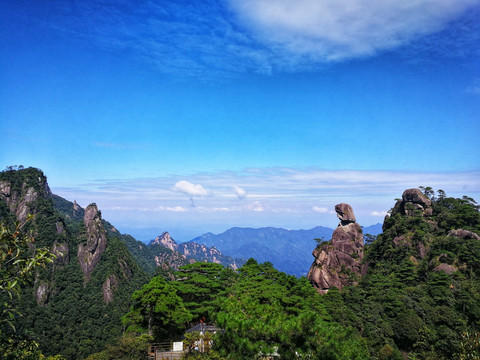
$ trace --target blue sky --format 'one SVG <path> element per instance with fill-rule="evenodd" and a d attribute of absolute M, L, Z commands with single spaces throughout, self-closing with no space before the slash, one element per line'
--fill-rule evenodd
<path fill-rule="evenodd" d="M 351 203 L 362 226 L 380 222 L 404 189 L 423 185 L 445 190 L 448 195 L 480 197 L 480 45 L 480 1 L 420 0 L 407 3 L 393 0 L 312 0 L 141 1 L 5 1 L 0 6 L 0 164 L 38 167 L 47 174 L 52 191 L 84 206 L 96 201 L 105 217 L 123 231 L 147 239 L 167 230 L 178 240 L 185 240 L 208 231 L 221 232 L 232 226 L 277 226 L 294 229 L 337 225 L 332 209 L 337 202 Z"/>

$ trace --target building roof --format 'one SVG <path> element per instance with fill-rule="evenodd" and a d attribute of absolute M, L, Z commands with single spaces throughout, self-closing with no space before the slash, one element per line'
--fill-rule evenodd
<path fill-rule="evenodd" d="M 204 323 L 199 323 L 194 326 L 186 330 L 186 333 L 199 332 L 204 332 L 202 333 L 209 332 L 215 332 L 223 330 L 213 325 L 209 325 Z"/>

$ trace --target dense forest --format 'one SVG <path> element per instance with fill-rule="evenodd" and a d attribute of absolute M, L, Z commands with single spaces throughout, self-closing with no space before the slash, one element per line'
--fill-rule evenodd
<path fill-rule="evenodd" d="M 194 359 L 480 359 L 480 211 L 473 198 L 449 198 L 442 189 L 435 192 L 430 187 L 420 188 L 431 204 L 427 212 L 397 201 L 385 220 L 382 234 L 375 237 L 365 234 L 365 274 L 350 273 L 351 285 L 320 295 L 305 277 L 298 278 L 276 270 L 270 263 L 259 263 L 252 258 L 237 270 L 213 263 L 198 262 L 185 264 L 177 269 L 152 266 L 149 253 L 133 238 L 118 233 L 92 205 L 85 209 L 50 193 L 44 174 L 37 169 L 7 169 L 0 174 L 1 261 L 0 266 L 0 351 L 3 359 L 82 359 L 96 360 L 146 359 L 148 343 L 184 339 L 187 349 L 203 335 L 209 343 L 205 353 L 187 352 L 184 357 Z M 199 322 L 214 325 L 221 330 L 214 334 L 185 334 L 186 330 Z"/>

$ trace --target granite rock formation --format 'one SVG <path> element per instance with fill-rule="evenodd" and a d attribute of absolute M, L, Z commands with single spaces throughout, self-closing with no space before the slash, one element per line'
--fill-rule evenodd
<path fill-rule="evenodd" d="M 402 215 L 413 217 L 414 216 L 420 216 L 427 217 L 432 216 L 433 212 L 431 200 L 427 196 L 422 193 L 420 189 L 416 188 L 412 188 L 404 191 L 402 195 L 402 199 L 397 201 L 397 202 L 392 210 L 392 215 L 399 213 Z"/>
<path fill-rule="evenodd" d="M 322 294 L 326 293 L 330 288 L 335 287 L 341 290 L 344 286 L 356 283 L 355 278 L 364 272 L 364 267 L 362 263 L 364 255 L 364 243 L 362 230 L 359 224 L 357 224 L 353 210 L 350 205 L 342 203 L 335 206 L 335 210 L 340 221 L 340 223 L 333 233 L 331 240 L 320 244 L 313 252 L 315 259 L 308 273 L 307 277 L 315 288 Z"/>
<path fill-rule="evenodd" d="M 461 239 L 473 239 L 480 240 L 480 236 L 474 232 L 462 229 L 457 229 L 455 230 L 451 230 L 448 234 L 448 236 L 452 236 Z"/>
<path fill-rule="evenodd" d="M 115 274 L 110 274 L 106 279 L 102 286 L 103 295 L 105 304 L 108 304 L 114 301 L 114 294 L 117 289 L 118 291 L 118 286 L 119 286 L 117 278 Z"/>
<path fill-rule="evenodd" d="M 51 195 L 51 191 L 47 183 L 46 177 L 40 171 L 37 178 L 28 179 L 28 181 L 23 182 L 20 188 L 17 187 L 9 181 L 0 181 L 0 199 L 5 201 L 9 208 L 11 213 L 15 214 L 17 220 L 22 224 L 27 218 L 28 214 L 35 214 L 36 211 L 33 205 L 39 197 L 47 198 Z"/>
<path fill-rule="evenodd" d="M 163 232 L 161 235 L 156 237 L 151 243 L 152 244 L 157 244 L 169 249 L 173 251 L 177 251 L 178 249 L 178 245 L 175 240 L 171 238 L 170 234 L 167 232 Z"/>
<path fill-rule="evenodd" d="M 236 269 L 242 265 L 245 261 L 241 259 L 234 259 L 229 256 L 222 254 L 216 247 L 209 247 L 203 244 L 199 244 L 191 241 L 178 244 L 170 235 L 168 232 L 165 232 L 158 236 L 154 240 L 150 242 L 150 245 L 159 245 L 168 249 L 175 253 L 176 253 L 186 261 L 192 263 L 196 261 L 217 263 Z M 158 267 L 165 261 L 165 254 L 158 254 L 155 258 Z M 171 267 L 176 268 L 176 265 Z"/>
<path fill-rule="evenodd" d="M 106 232 L 103 225 L 100 212 L 99 212 L 96 204 L 92 203 L 85 209 L 84 222 L 86 230 L 86 244 L 83 243 L 78 246 L 78 259 L 84 275 L 85 282 L 89 281 L 93 270 L 99 261 L 101 256 L 105 250 L 107 245 L 107 239 Z"/>

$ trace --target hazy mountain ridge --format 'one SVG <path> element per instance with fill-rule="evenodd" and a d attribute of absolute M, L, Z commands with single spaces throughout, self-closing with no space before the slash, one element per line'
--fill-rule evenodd
<path fill-rule="evenodd" d="M 236 269 L 243 265 L 247 261 L 244 259 L 235 258 L 222 254 L 216 247 L 209 247 L 205 245 L 194 242 L 187 242 L 178 244 L 170 235 L 168 232 L 164 232 L 149 243 L 148 246 L 152 248 L 159 246 L 180 253 L 186 258 L 193 259 L 197 261 L 217 263 L 231 268 Z"/>
<path fill-rule="evenodd" d="M 267 227 L 257 229 L 236 227 L 229 229 L 223 233 L 219 234 L 208 233 L 195 238 L 190 241 L 219 249 L 222 253 L 233 257 L 250 258 L 254 258 L 260 262 L 269 261 L 279 270 L 298 276 L 306 275 L 312 260 L 312 251 L 315 247 L 315 243 L 314 239 L 319 238 L 329 239 L 334 230 L 326 227 L 319 226 L 309 230 L 289 230 L 281 228 Z"/>
<path fill-rule="evenodd" d="M 216 248 L 220 250 L 223 254 L 233 257 L 247 258 L 253 258 L 260 262 L 270 261 L 278 270 L 297 276 L 302 276 L 306 275 L 311 264 L 312 260 L 312 251 L 316 248 L 316 243 L 315 239 L 322 239 L 326 241 L 330 239 L 334 230 L 327 227 L 318 226 L 314 228 L 306 230 L 291 230 L 273 227 L 251 228 L 233 227 L 220 234 L 206 233 L 191 240 L 186 243 L 197 243 Z M 378 235 L 381 231 L 382 226 L 380 223 L 363 228 L 365 234 Z"/>

